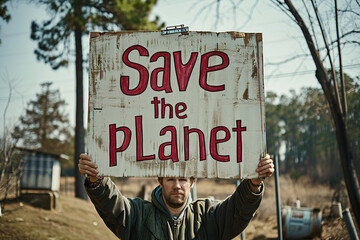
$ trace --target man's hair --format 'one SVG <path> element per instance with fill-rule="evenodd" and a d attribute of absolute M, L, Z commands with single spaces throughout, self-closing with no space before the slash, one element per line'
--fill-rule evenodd
<path fill-rule="evenodd" d="M 165 177 L 158 177 L 158 182 L 161 184 L 163 184 L 163 178 Z M 196 180 L 194 177 L 190 177 L 190 181 L 193 182 L 197 181 Z"/>

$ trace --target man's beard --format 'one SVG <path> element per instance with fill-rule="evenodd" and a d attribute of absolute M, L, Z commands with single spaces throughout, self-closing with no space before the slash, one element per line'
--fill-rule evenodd
<path fill-rule="evenodd" d="M 168 196 L 164 196 L 166 202 L 170 207 L 175 208 L 179 208 L 183 206 L 185 202 L 185 194 L 181 193 L 182 194 L 181 197 L 176 196 L 176 199 L 175 196 L 170 195 Z"/>

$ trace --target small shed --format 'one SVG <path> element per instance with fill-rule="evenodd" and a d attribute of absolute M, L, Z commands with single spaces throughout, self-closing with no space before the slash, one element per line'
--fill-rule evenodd
<path fill-rule="evenodd" d="M 56 207 L 56 199 L 58 196 L 60 189 L 60 182 L 61 170 L 60 161 L 61 155 L 53 154 L 46 153 L 35 150 L 21 149 L 22 153 L 23 168 L 22 173 L 20 186 L 21 198 L 33 205 L 47 209 L 51 210 L 51 209 Z"/>
<path fill-rule="evenodd" d="M 21 179 L 21 190 L 29 189 L 32 190 L 39 190 L 60 191 L 60 177 L 61 173 L 60 160 L 60 155 L 51 154 L 34 151 L 23 151 L 22 157 L 23 161 L 23 173 Z"/>

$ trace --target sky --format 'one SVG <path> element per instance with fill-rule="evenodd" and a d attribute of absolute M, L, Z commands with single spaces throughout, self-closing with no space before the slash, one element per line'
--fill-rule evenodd
<path fill-rule="evenodd" d="M 152 18 L 156 15 L 168 26 L 183 24 L 189 27 L 190 31 L 212 31 L 221 32 L 225 31 L 258 32 L 263 33 L 264 79 L 265 92 L 272 91 L 280 95 L 289 93 L 291 89 L 299 92 L 302 87 L 321 87 L 314 76 L 315 67 L 310 57 L 302 58 L 283 65 L 272 65 L 291 57 L 308 51 L 299 28 L 282 12 L 269 1 L 261 0 L 254 6 L 253 1 L 244 1 L 236 0 L 222 1 L 218 9 L 215 0 L 184 0 L 180 1 L 172 0 L 158 0 L 157 6 L 153 9 Z M 9 8 L 11 19 L 9 23 L 0 20 L 0 37 L 2 41 L 0 48 L 0 132 L 3 133 L 4 129 L 9 129 L 19 122 L 19 117 L 24 113 L 29 101 L 36 99 L 36 94 L 41 91 L 40 84 L 47 81 L 53 82 L 52 89 L 59 89 L 61 96 L 68 104 L 66 109 L 73 127 L 75 120 L 75 78 L 74 59 L 68 67 L 53 71 L 49 65 L 37 60 L 35 55 L 36 43 L 30 39 L 30 27 L 32 21 L 41 22 L 49 18 L 45 8 L 25 3 L 25 1 L 11 1 Z M 353 77 L 359 76 L 360 62 L 357 57 L 352 56 L 351 50 L 344 49 L 343 59 L 346 73 Z M 84 102 L 85 126 L 87 121 L 88 75 L 85 69 L 84 74 Z M 84 57 L 87 53 L 89 45 L 89 36 L 83 36 Z M 238 5 L 235 12 L 230 2 L 234 2 Z M 11 86 L 11 100 L 6 111 Z M 217 11 L 220 17 L 217 22 Z"/>

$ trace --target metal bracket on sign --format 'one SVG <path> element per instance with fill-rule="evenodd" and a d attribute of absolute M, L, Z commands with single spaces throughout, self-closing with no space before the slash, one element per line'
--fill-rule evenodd
<path fill-rule="evenodd" d="M 189 31 L 189 27 L 184 27 L 184 26 L 182 23 L 181 25 L 169 26 L 165 28 L 167 29 L 161 30 L 161 35 L 165 35 L 170 34 L 180 33 L 184 35 L 187 35 Z"/>

